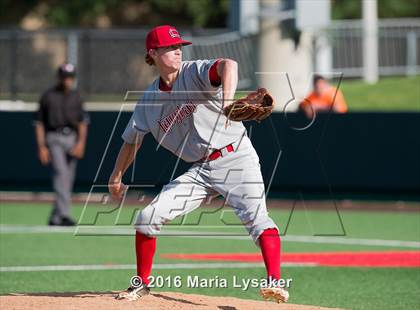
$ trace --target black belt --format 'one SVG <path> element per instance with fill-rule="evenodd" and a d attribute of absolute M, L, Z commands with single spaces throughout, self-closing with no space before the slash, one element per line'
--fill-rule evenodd
<path fill-rule="evenodd" d="M 50 129 L 47 131 L 52 132 L 59 133 L 65 135 L 69 135 L 75 132 L 76 130 L 72 127 L 64 126 L 66 127 L 62 127 L 53 129 Z"/>

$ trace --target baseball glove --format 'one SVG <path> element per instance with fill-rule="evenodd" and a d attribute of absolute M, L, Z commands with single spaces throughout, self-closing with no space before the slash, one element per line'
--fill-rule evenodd
<path fill-rule="evenodd" d="M 272 97 L 265 88 L 260 88 L 256 91 L 252 92 L 245 97 L 239 99 L 234 102 L 230 105 L 224 108 L 224 113 L 229 120 L 236 121 L 246 121 L 253 120 L 260 121 L 268 117 L 272 112 L 274 108 L 274 101 Z"/>

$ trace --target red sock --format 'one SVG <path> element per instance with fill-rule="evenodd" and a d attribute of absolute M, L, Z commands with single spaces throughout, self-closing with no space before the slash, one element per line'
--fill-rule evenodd
<path fill-rule="evenodd" d="M 267 229 L 261 234 L 259 238 L 259 242 L 267 272 L 267 277 L 277 280 L 280 279 L 280 237 L 276 228 L 270 228 L 272 229 Z"/>
<path fill-rule="evenodd" d="M 137 274 L 142 280 L 144 284 L 148 285 L 149 283 L 148 277 L 150 276 L 152 268 L 153 259 L 156 248 L 156 238 L 152 238 L 140 233 L 136 230 L 136 247 L 137 269 Z"/>

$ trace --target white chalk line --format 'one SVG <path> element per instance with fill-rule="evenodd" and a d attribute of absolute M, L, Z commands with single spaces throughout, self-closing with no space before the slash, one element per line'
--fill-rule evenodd
<path fill-rule="evenodd" d="M 118 264 L 114 265 L 106 264 L 98 265 L 51 265 L 29 266 L 6 266 L 0 267 L 0 272 L 27 272 L 50 271 L 77 271 L 100 270 L 136 270 L 136 265 L 132 264 Z M 153 270 L 162 270 L 193 269 L 230 269 L 253 268 L 264 268 L 264 263 L 234 263 L 224 262 L 222 263 L 175 263 L 167 264 L 163 263 L 157 264 L 153 264 Z M 315 267 L 319 264 L 313 263 L 282 263 L 282 267 Z"/>
<path fill-rule="evenodd" d="M 29 233 L 34 234 L 38 233 L 42 234 L 47 233 L 60 233 L 73 234 L 77 236 L 90 235 L 134 235 L 134 227 L 102 226 L 87 226 L 67 227 L 36 226 L 0 224 L 0 234 L 18 234 Z M 285 242 L 308 243 L 328 244 L 351 245 L 375 246 L 394 247 L 420 249 L 420 242 L 414 241 L 374 239 L 355 238 L 328 236 L 307 236 L 287 235 L 280 238 Z M 248 235 L 238 233 L 234 235 L 228 232 L 224 233 L 220 232 L 203 231 L 199 229 L 196 231 L 186 231 L 171 229 L 167 229 L 160 234 L 162 236 L 174 236 L 186 238 L 216 239 L 239 240 L 252 240 Z"/>

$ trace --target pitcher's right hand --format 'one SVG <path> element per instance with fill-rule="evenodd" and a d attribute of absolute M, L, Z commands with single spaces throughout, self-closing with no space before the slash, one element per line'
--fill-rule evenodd
<path fill-rule="evenodd" d="M 108 183 L 108 189 L 110 193 L 114 199 L 121 199 L 125 192 L 128 188 L 126 185 L 121 182 L 121 180 L 110 178 L 109 182 Z"/>

